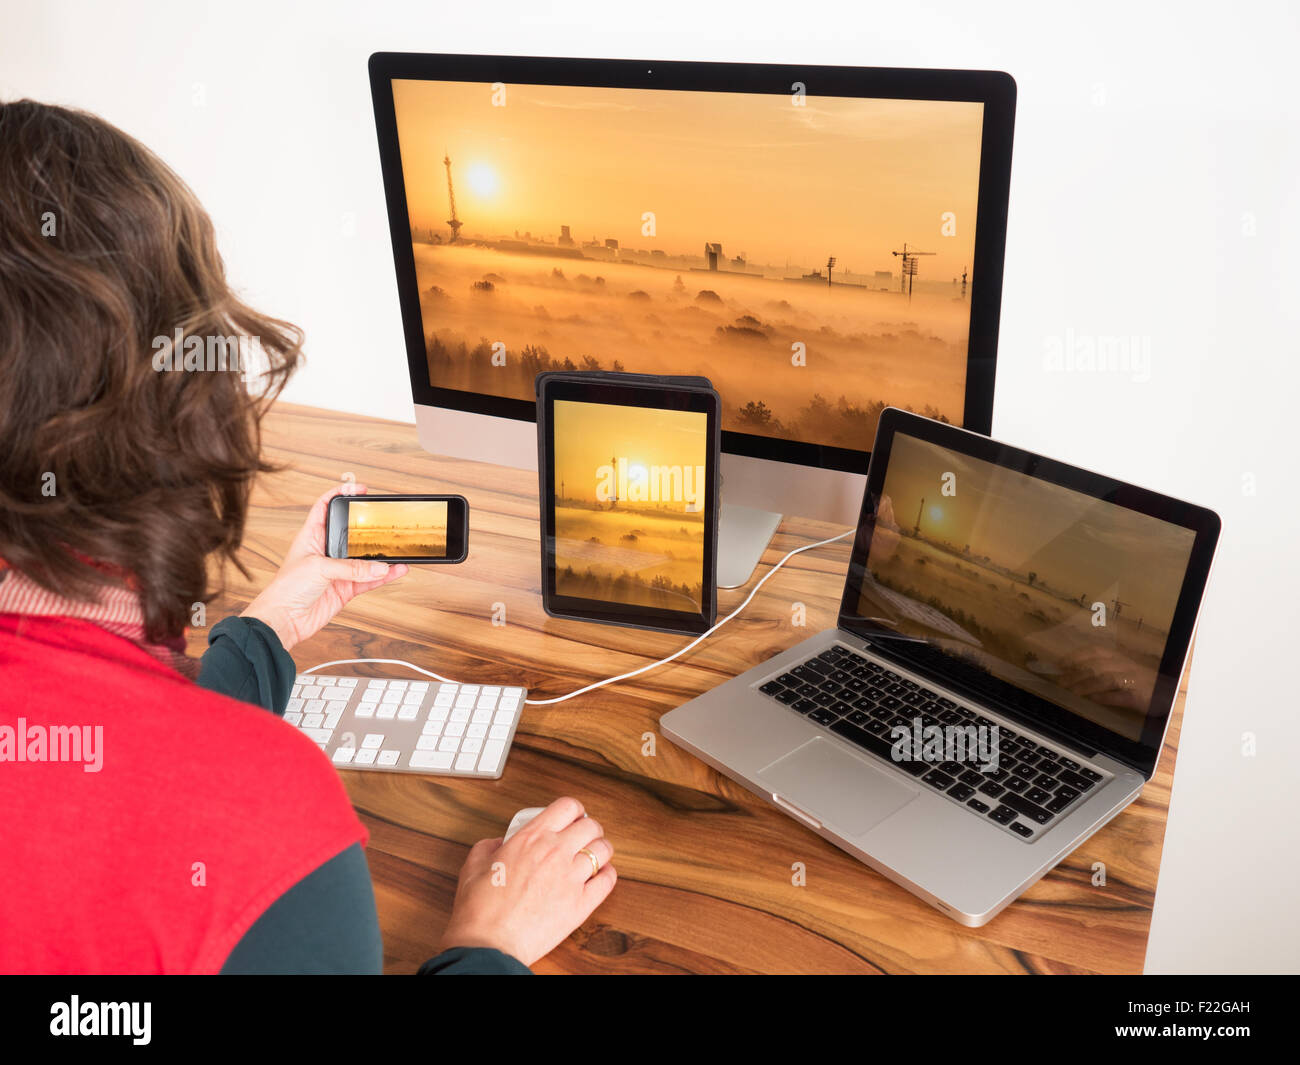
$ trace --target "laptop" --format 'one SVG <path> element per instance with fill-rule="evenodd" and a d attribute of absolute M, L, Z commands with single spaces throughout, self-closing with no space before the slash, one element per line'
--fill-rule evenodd
<path fill-rule="evenodd" d="M 881 415 L 836 628 L 825 630 L 661 717 L 661 734 L 963 925 L 984 925 L 1134 800 L 1155 771 L 1220 533 L 1220 519 L 1209 510 L 991 440 L 953 426 L 889 407 Z"/>

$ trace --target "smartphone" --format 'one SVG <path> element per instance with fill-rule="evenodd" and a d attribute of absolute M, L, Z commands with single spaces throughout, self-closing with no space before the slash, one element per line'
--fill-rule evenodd
<path fill-rule="evenodd" d="M 337 495 L 329 501 L 326 526 L 326 555 L 336 558 L 356 558 L 417 564 L 460 563 L 467 557 L 469 508 L 466 499 L 459 495 L 362 495 Z"/>

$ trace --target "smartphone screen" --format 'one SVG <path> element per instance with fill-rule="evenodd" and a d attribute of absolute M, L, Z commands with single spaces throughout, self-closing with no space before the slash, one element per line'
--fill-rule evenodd
<path fill-rule="evenodd" d="M 326 532 L 327 552 L 330 557 L 356 558 L 413 563 L 459 563 L 467 557 L 468 535 L 468 506 L 464 497 L 456 495 L 367 495 L 351 496 L 339 495 L 329 502 Z"/>

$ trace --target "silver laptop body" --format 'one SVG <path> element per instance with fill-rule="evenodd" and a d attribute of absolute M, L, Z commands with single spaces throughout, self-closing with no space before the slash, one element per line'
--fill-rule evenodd
<path fill-rule="evenodd" d="M 1186 527 L 1189 551 L 1165 650 L 1140 740 L 1111 735 L 1062 709 L 1038 714 L 1015 699 L 974 695 L 969 674 L 945 655 L 914 655 L 919 640 L 842 613 L 839 627 L 821 632 L 661 717 L 662 735 L 781 809 L 795 820 L 964 925 L 983 926 L 1137 797 L 1154 768 L 1185 659 L 1218 534 L 1218 520 L 1211 512 L 1125 485 L 1127 501 L 1149 510 Z M 895 432 L 950 450 L 947 457 L 994 458 L 1026 471 L 1048 462 L 960 430 L 890 408 L 882 415 L 844 602 L 875 581 L 867 565 L 873 523 L 888 476 L 888 454 Z M 944 762 L 938 762 L 940 747 L 920 745 L 917 759 L 899 741 L 924 739 L 918 723 L 925 718 L 958 743 L 943 746 Z M 1151 640 L 1153 621 L 1130 613 L 1110 637 Z M 946 638 L 956 622 L 924 616 L 930 606 L 901 604 L 926 623 L 912 626 Z M 1131 582 L 1115 596 L 1125 609 L 1138 596 Z M 1022 595 L 1046 593 L 1037 573 Z M 997 573 L 1018 596 L 1016 579 L 1004 570 Z M 1041 658 L 1051 659 L 1050 645 L 1035 637 Z M 936 549 L 921 534 L 912 538 L 916 548 Z M 828 702 L 823 688 L 851 697 Z M 901 718 L 911 723 L 902 733 L 888 724 Z M 1042 611 L 1071 611 L 1065 600 Z M 912 703 L 881 696 L 882 686 Z M 1074 638 L 1085 639 L 1087 630 L 1075 625 Z M 1128 678 L 1112 678 L 1117 689 L 1127 686 Z M 1112 483 L 1097 477 L 1097 493 Z M 1185 542 L 1170 525 L 1171 542 Z"/>

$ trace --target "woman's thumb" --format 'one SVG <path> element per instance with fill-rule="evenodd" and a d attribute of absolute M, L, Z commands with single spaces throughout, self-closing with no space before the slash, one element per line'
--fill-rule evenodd
<path fill-rule="evenodd" d="M 350 559 L 322 558 L 320 562 L 320 573 L 330 580 L 346 580 L 356 582 L 366 582 L 378 579 L 387 574 L 389 567 L 387 563 L 362 559 Z"/>

